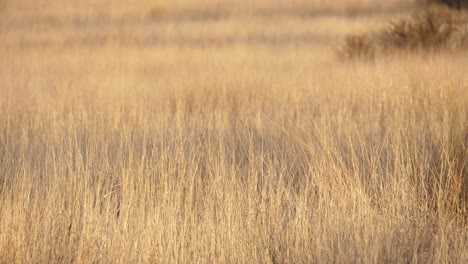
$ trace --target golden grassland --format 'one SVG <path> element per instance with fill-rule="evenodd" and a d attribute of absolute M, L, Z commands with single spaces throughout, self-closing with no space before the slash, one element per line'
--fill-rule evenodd
<path fill-rule="evenodd" d="M 5 2 L 5 14 L 0 20 L 0 263 L 212 263 L 466 263 L 468 259 L 467 205 L 468 149 L 468 55 L 464 51 L 383 56 L 371 62 L 339 62 L 333 52 L 348 33 L 371 30 L 386 23 L 388 17 L 405 14 L 367 13 L 356 16 L 342 13 L 343 7 L 328 4 L 337 14 L 316 15 L 311 8 L 309 15 L 299 15 L 297 10 L 267 14 L 260 12 L 264 6 L 276 6 L 279 2 L 264 0 L 249 13 L 195 16 L 187 10 L 160 18 L 143 3 L 137 7 L 150 11 L 144 14 L 133 10 L 117 14 L 67 15 L 51 8 L 46 15 L 32 12 L 30 2 Z M 377 1 L 343 1 L 367 8 Z M 230 1 L 219 1 L 219 9 Z"/>

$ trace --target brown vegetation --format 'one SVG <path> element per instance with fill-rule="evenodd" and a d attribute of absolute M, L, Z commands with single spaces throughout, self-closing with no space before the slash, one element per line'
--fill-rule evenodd
<path fill-rule="evenodd" d="M 359 58 L 372 59 L 377 55 L 393 54 L 401 52 L 434 52 L 459 50 L 468 49 L 468 27 L 466 14 L 455 11 L 448 8 L 437 6 L 432 6 L 422 12 L 418 12 L 409 18 L 405 18 L 389 24 L 384 30 L 374 33 L 348 36 L 343 47 L 339 50 L 338 54 L 341 59 L 354 59 Z"/>
<path fill-rule="evenodd" d="M 429 4 L 435 4 L 444 5 L 454 9 L 460 10 L 463 8 L 464 8 L 468 7 L 468 1 L 466 0 L 427 0 L 425 1 Z"/>

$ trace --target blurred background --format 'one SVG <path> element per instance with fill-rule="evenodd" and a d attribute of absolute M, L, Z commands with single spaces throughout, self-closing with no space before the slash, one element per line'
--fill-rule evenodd
<path fill-rule="evenodd" d="M 237 1 L 227 0 L 205 0 L 189 1 L 185 0 L 161 1 L 138 0 L 132 1 L 117 0 L 113 1 L 75 0 L 66 1 L 54 0 L 0 0 L 0 35 L 2 40 L 0 45 L 6 48 L 10 47 L 33 48 L 116 45 L 121 46 L 183 46 L 214 47 L 243 44 L 280 45 L 288 44 L 301 45 L 334 45 L 344 35 L 350 32 L 365 31 L 369 24 L 374 26 L 398 15 L 412 10 L 422 1 L 410 0 L 343 0 L 339 1 L 317 0 L 293 0 L 289 1 L 271 0 L 241 0 Z"/>

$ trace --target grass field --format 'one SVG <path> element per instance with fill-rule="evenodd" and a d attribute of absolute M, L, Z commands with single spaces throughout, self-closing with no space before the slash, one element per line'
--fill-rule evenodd
<path fill-rule="evenodd" d="M 406 1 L 348 0 L 337 3 L 329 1 L 248 1 L 137 1 L 131 5 L 126 1 L 23 1 L 0 1 L 0 263 L 468 263 L 467 195 L 468 174 L 468 54 L 463 51 L 386 55 L 371 61 L 339 61 L 335 52 L 348 34 L 379 30 L 390 20 L 408 15 L 416 6 Z"/>

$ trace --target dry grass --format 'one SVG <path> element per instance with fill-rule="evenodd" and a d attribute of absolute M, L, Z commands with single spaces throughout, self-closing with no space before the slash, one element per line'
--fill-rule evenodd
<path fill-rule="evenodd" d="M 230 17 L 219 21 L 138 21 L 116 30 L 111 17 L 94 28 L 63 23 L 58 26 L 45 23 L 33 29 L 4 20 L 17 28 L 1 28 L 0 90 L 0 263 L 210 263 L 467 263 L 468 94 L 467 55 L 461 52 L 436 54 L 426 57 L 408 54 L 371 63 L 344 64 L 336 61 L 328 47 L 347 32 L 340 25 L 380 24 L 380 17 L 308 20 L 303 18 Z M 84 44 L 64 45 L 74 34 L 88 38 L 97 32 L 105 35 L 113 30 L 116 37 L 109 43 L 97 45 L 92 39 Z M 125 42 L 129 37 L 140 38 L 151 25 L 161 31 L 160 42 L 143 45 L 139 42 Z M 321 40 L 295 37 L 311 33 L 306 22 L 312 23 L 312 28 L 325 28 Z M 242 33 L 250 34 L 232 44 L 218 45 L 224 38 Z M 262 27 L 272 21 L 282 22 L 275 29 Z M 204 41 L 202 46 L 186 40 L 195 36 Z M 32 40 L 36 38 L 51 41 L 42 46 Z M 265 34 L 256 41 L 247 41 L 257 33 Z M 270 42 L 271 35 L 288 41 Z"/>

